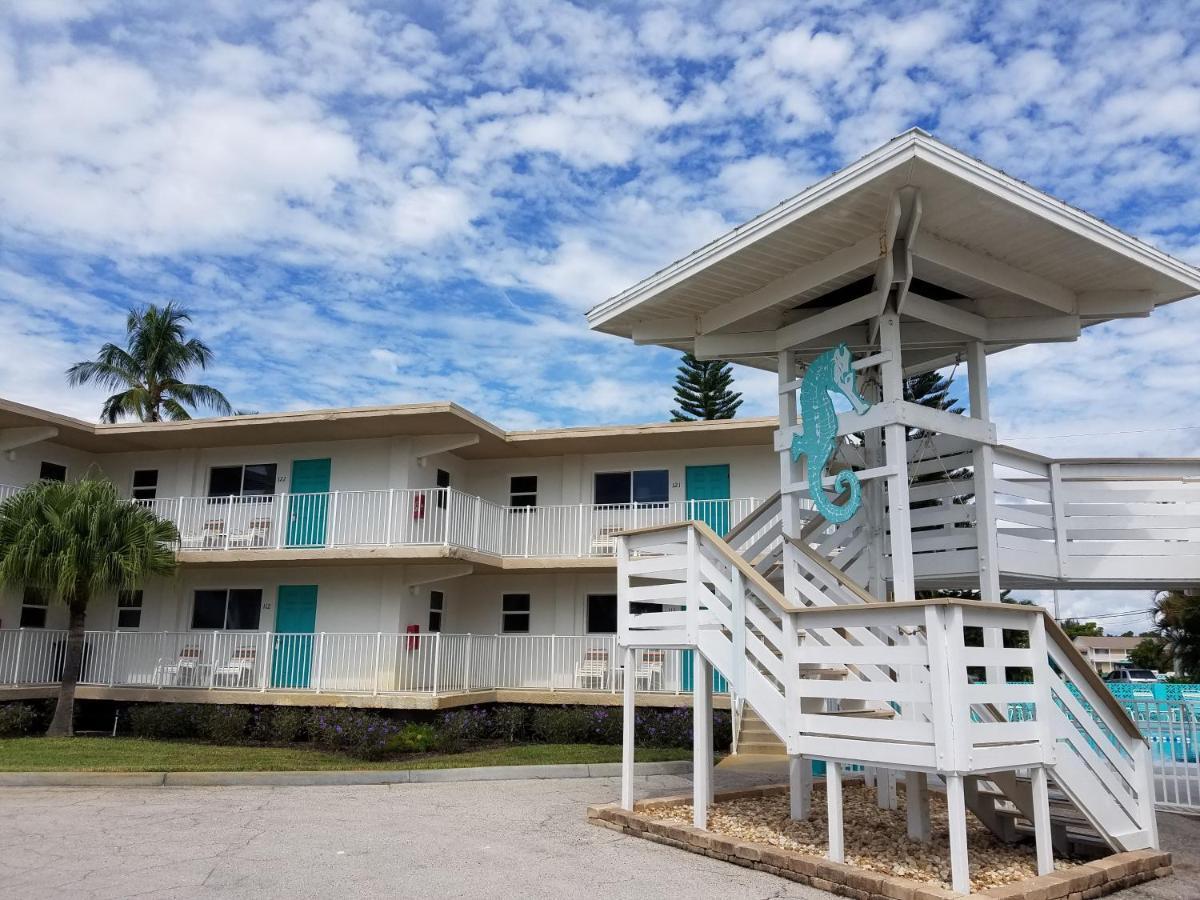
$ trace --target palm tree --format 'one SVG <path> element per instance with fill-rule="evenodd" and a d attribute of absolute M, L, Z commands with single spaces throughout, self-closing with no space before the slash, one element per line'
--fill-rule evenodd
<path fill-rule="evenodd" d="M 73 709 L 75 692 L 83 664 L 85 620 L 89 601 L 100 594 L 138 588 L 146 577 L 170 575 L 175 569 L 174 543 L 178 537 L 175 526 L 143 507 L 121 499 L 113 483 L 89 477 L 75 482 L 42 481 L 29 485 L 0 504 L 0 585 L 34 590 L 51 602 L 68 606 L 69 624 L 58 702 L 47 735 L 73 735 Z"/>
<path fill-rule="evenodd" d="M 206 385 L 186 383 L 184 379 L 195 365 L 204 370 L 213 357 L 207 344 L 195 338 L 185 339 L 185 323 L 191 321 L 190 315 L 174 304 L 169 302 L 163 309 L 152 304 L 141 310 L 131 309 L 128 314 L 126 348 L 107 342 L 100 350 L 95 360 L 76 363 L 67 370 L 69 383 L 74 386 L 95 383 L 115 391 L 104 403 L 100 420 L 112 423 L 127 415 L 143 421 L 184 420 L 192 418 L 187 407 L 206 407 L 221 415 L 230 415 L 232 407 L 221 391 Z"/>
<path fill-rule="evenodd" d="M 1154 602 L 1154 626 L 1163 644 L 1163 654 L 1173 660 L 1176 671 L 1192 678 L 1200 678 L 1200 598 L 1175 591 L 1165 591 L 1156 595 Z"/>

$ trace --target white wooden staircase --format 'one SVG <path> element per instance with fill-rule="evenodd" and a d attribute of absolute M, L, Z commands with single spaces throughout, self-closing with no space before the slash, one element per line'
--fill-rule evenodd
<path fill-rule="evenodd" d="M 863 556 L 856 528 L 805 528 L 799 540 L 784 539 L 778 496 L 722 538 L 701 522 L 679 523 L 618 536 L 619 642 L 626 647 L 691 647 L 717 669 L 792 757 L 866 766 L 946 781 L 953 815 L 956 796 L 997 833 L 1012 840 L 1033 822 L 1039 833 L 1039 866 L 1050 865 L 1050 834 L 1060 851 L 1092 839 L 1122 851 L 1156 846 L 1151 763 L 1147 745 L 1128 716 L 1055 623 L 1038 607 L 944 599 L 897 603 L 880 602 L 843 571 Z M 954 881 L 966 884 L 964 831 Z M 1032 672 L 1029 683 L 1008 683 L 1006 668 Z M 631 614 L 632 603 L 663 604 L 661 612 Z M 983 634 L 982 646 L 967 646 L 967 633 Z M 767 743 L 760 729 L 749 744 Z"/>

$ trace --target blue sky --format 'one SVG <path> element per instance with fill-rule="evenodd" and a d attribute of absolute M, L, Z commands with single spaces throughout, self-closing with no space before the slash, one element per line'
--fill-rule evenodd
<path fill-rule="evenodd" d="M 242 408 L 259 410 L 452 399 L 508 427 L 664 419 L 675 355 L 587 332 L 582 311 L 914 124 L 1191 262 L 1200 261 L 1200 59 L 1196 3 L 765 3 L 572 4 L 564 2 L 290 3 L 8 0 L 0 21 L 0 396 L 93 419 L 100 393 L 64 389 L 63 369 L 120 333 L 128 306 L 174 298 L 187 306 L 218 359 L 207 378 Z M 1151 318 L 1098 329 L 1076 344 L 1034 347 L 1003 354 L 993 364 L 1001 436 L 1046 453 L 1197 453 L 1200 443 L 1200 308 L 1189 300 Z M 746 414 L 772 412 L 771 376 L 745 371 Z"/>

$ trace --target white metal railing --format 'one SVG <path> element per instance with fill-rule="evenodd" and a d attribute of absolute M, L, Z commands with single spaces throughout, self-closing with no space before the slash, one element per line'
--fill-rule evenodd
<path fill-rule="evenodd" d="M 498 689 L 553 691 L 620 691 L 626 676 L 614 635 L 562 635 L 335 633 L 296 634 L 222 631 L 159 632 L 87 630 L 81 684 L 97 686 L 364 694 L 422 693 L 441 694 Z M 17 686 L 54 684 L 60 677 L 67 635 L 65 630 L 0 629 L 0 685 Z M 633 675 L 639 692 L 676 693 L 691 690 L 689 659 L 685 651 L 644 648 L 637 654 Z"/>
<path fill-rule="evenodd" d="M 356 491 L 240 497 L 187 497 L 137 501 L 178 526 L 181 550 L 220 550 L 441 545 L 512 557 L 612 557 L 615 534 L 620 531 L 692 519 L 705 521 L 722 534 L 756 508 L 755 498 L 610 505 L 579 504 L 526 507 L 504 506 L 448 488 L 429 489 Z"/>

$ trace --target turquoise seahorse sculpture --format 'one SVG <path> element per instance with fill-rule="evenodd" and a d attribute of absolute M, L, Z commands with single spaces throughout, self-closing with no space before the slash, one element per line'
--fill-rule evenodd
<path fill-rule="evenodd" d="M 852 353 L 844 343 L 823 353 L 808 367 L 801 384 L 799 402 L 802 432 L 793 434 L 791 452 L 793 462 L 806 456 L 806 476 L 810 494 L 819 513 L 829 522 L 837 524 L 847 521 L 857 512 L 861 504 L 861 486 L 858 477 L 851 470 L 843 470 L 836 475 L 834 484 L 837 495 L 850 491 L 846 503 L 837 506 L 825 492 L 822 485 L 825 469 L 832 457 L 838 434 L 838 418 L 830 392 L 835 391 L 843 395 L 859 415 L 863 414 L 872 406 L 856 389 Z"/>

